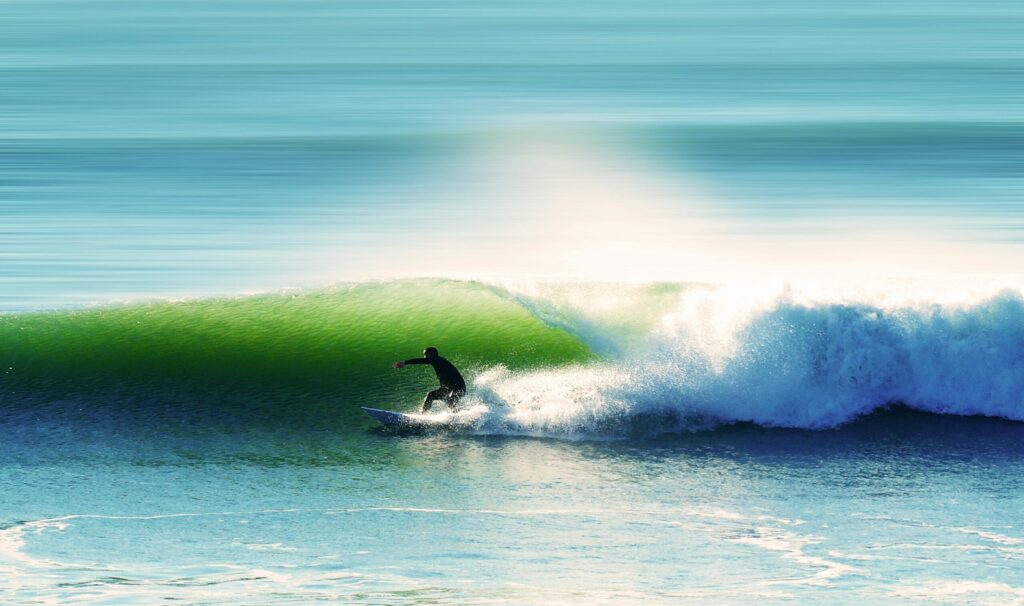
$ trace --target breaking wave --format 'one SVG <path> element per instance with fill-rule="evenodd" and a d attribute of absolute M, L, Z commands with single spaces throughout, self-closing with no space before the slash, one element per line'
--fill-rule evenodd
<path fill-rule="evenodd" d="M 241 424 L 250 416 L 329 428 L 373 426 L 357 410 L 362 405 L 411 409 L 434 378 L 427 373 L 393 372 L 390 361 L 415 356 L 424 345 L 435 344 L 465 370 L 472 385 L 457 423 L 475 433 L 609 438 L 707 429 L 744 421 L 764 426 L 815 429 L 833 428 L 893 403 L 938 414 L 981 415 L 1024 422 L 1024 299 L 1018 290 L 1006 290 L 962 302 L 841 300 L 810 299 L 785 289 L 764 297 L 705 285 L 494 285 L 446 280 L 413 280 L 359 284 L 319 291 L 178 302 L 158 302 L 71 311 L 0 315 L 0 357 L 6 410 L 79 409 L 84 398 L 95 408 L 149 412 L 213 409 Z"/>
<path fill-rule="evenodd" d="M 620 359 L 568 369 L 520 373 L 494 368 L 476 378 L 474 393 L 481 404 L 500 413 L 481 416 L 479 430 L 572 435 L 610 435 L 705 429 L 736 422 L 751 422 L 762 426 L 816 429 L 833 428 L 893 403 L 938 414 L 979 415 L 1024 421 L 1024 300 L 1018 291 L 1004 291 L 967 304 L 911 303 L 883 305 L 860 302 L 811 302 L 787 292 L 757 304 L 717 288 L 692 288 L 679 291 L 676 309 L 659 317 L 642 345 L 633 345 Z"/>

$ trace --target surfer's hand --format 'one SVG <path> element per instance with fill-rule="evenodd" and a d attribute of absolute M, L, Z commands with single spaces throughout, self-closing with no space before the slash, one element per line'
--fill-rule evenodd
<path fill-rule="evenodd" d="M 396 361 L 393 366 L 395 369 L 399 369 L 403 368 L 404 364 L 404 362 L 400 361 Z"/>

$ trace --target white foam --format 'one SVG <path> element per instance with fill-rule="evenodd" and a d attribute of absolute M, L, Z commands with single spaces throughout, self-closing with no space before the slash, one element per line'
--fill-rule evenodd
<path fill-rule="evenodd" d="M 959 581 L 950 581 L 937 579 L 926 583 L 903 586 L 893 591 L 892 596 L 943 603 L 966 603 L 996 606 L 1011 606 L 1024 604 L 1024 588 L 1016 587 L 1003 583 L 965 580 Z"/>
<path fill-rule="evenodd" d="M 835 427 L 884 405 L 897 402 L 928 412 L 1024 419 L 1024 299 L 1019 291 L 1004 290 L 979 299 L 974 293 L 960 301 L 928 302 L 894 294 L 883 300 L 817 300 L 791 289 L 752 291 L 704 287 L 681 290 L 677 306 L 652 326 L 642 345 L 623 348 L 602 364 L 520 373 L 494 368 L 477 376 L 469 402 L 489 408 L 473 426 L 480 431 L 570 437 L 608 437 L 635 430 L 638 421 L 649 430 L 701 429 L 721 423 L 748 421 L 767 426 L 821 429 Z M 604 345 L 611 333 L 601 333 L 601 323 L 585 315 L 586 309 L 572 309 L 557 320 L 607 353 L 617 351 Z"/>

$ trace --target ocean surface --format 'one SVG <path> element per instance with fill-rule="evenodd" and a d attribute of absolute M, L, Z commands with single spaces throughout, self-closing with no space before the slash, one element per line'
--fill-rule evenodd
<path fill-rule="evenodd" d="M 1024 126 L 1024 5 L 1010 1 L 803 1 L 472 2 L 0 0 L 0 604 L 747 604 L 1024 605 Z M 435 430 L 387 430 L 361 412 L 360 405 L 412 411 L 435 382 L 430 370 L 390 366 L 434 344 L 464 372 L 470 389 L 458 413 L 438 412 Z"/>

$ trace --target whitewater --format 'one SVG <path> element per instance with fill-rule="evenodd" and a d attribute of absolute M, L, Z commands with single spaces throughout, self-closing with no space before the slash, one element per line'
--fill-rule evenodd
<path fill-rule="evenodd" d="M 1024 309 L 1020 292 L 1009 289 L 971 303 L 945 304 L 923 302 L 886 305 L 852 302 L 826 303 L 803 300 L 791 290 L 767 301 L 751 301 L 746 291 L 720 287 L 701 287 L 682 290 L 675 310 L 659 318 L 639 343 L 631 344 L 610 364 L 516 376 L 497 368 L 484 374 L 475 381 L 481 400 L 511 407 L 497 422 L 546 431 L 599 435 L 618 420 L 659 417 L 665 431 L 710 428 L 725 423 L 750 422 L 769 427 L 831 429 L 882 407 L 898 404 L 939 414 L 982 415 L 1024 421 L 1024 356 Z M 593 322 L 575 326 L 567 322 L 562 325 L 597 347 L 617 348 L 610 331 Z"/>

